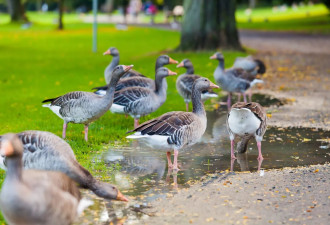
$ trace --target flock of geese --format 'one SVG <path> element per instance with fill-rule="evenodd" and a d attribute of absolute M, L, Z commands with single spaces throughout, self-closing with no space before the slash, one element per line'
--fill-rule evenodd
<path fill-rule="evenodd" d="M 266 129 L 266 114 L 264 109 L 257 103 L 251 101 L 251 94 L 250 90 L 253 85 L 263 81 L 256 78 L 256 74 L 263 74 L 266 68 L 263 62 L 251 57 L 237 58 L 233 67 L 229 69 L 224 69 L 224 56 L 218 52 L 209 58 L 220 61 L 213 75 L 218 86 L 208 79 L 195 74 L 193 66 L 190 60 L 186 59 L 179 63 L 166 55 L 162 55 L 157 58 L 155 68 L 155 80 L 151 79 L 132 69 L 133 65 L 119 65 L 119 53 L 118 49 L 111 47 L 103 55 L 112 55 L 112 61 L 106 68 L 104 74 L 107 85 L 95 88 L 95 92 L 74 91 L 58 97 L 44 100 L 44 106 L 48 108 L 64 121 L 62 139 L 51 133 L 43 131 L 27 131 L 16 134 L 6 134 L 0 137 L 0 166 L 7 171 L 0 195 L 0 205 L 2 213 L 9 224 L 71 224 L 79 214 L 90 202 L 82 199 L 78 187 L 89 189 L 101 198 L 113 200 L 128 201 L 126 197 L 112 184 L 102 182 L 96 179 L 84 168 L 77 161 L 70 145 L 64 140 L 68 123 L 84 124 L 84 138 L 88 142 L 88 128 L 90 123 L 98 119 L 109 110 L 114 113 L 129 115 L 134 118 L 134 129 L 127 133 L 133 133 L 126 138 L 141 139 L 157 149 L 166 152 L 168 163 L 168 168 L 179 170 L 177 161 L 179 150 L 198 141 L 204 133 L 206 129 L 207 120 L 203 102 L 209 98 L 219 96 L 211 89 L 220 87 L 228 93 L 228 111 L 227 126 L 231 142 L 231 158 L 235 160 L 234 145 L 238 139 L 237 151 L 241 153 L 246 152 L 249 139 L 256 138 L 259 154 L 257 159 L 262 161 L 261 142 Z M 166 77 L 177 74 L 164 67 L 168 64 L 178 64 L 177 67 L 184 67 L 187 72 L 177 77 L 176 86 L 186 105 L 186 112 L 180 111 L 172 111 L 138 125 L 140 117 L 154 112 L 166 101 L 167 87 Z M 244 94 L 244 101 L 231 105 L 231 97 L 232 93 Z M 247 104 L 246 91 L 250 97 L 250 102 Z M 192 112 L 189 112 L 189 105 L 192 101 Z M 172 164 L 171 157 L 174 151 L 174 159 Z"/>

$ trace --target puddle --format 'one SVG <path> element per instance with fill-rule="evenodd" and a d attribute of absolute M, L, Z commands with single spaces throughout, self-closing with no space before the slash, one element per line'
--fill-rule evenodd
<path fill-rule="evenodd" d="M 185 188 L 207 174 L 215 174 L 231 168 L 230 151 L 230 144 L 226 126 L 226 112 L 214 112 L 207 112 L 208 124 L 207 129 L 204 135 L 198 143 L 181 151 L 178 160 L 181 170 L 175 175 L 167 172 L 166 152 L 156 150 L 144 145 L 137 140 L 133 140 L 128 146 L 112 147 L 103 156 L 104 162 L 110 166 L 117 163 L 121 163 L 122 169 L 115 176 L 116 184 L 132 201 L 128 204 L 104 201 L 91 194 L 90 197 L 95 199 L 95 205 L 87 211 L 82 219 L 78 224 L 108 224 L 112 222 L 116 224 L 136 224 L 149 217 L 142 211 L 151 202 L 158 198 L 164 198 L 175 193 L 178 189 Z M 330 161 L 330 132 L 314 129 L 293 128 L 289 129 L 277 128 L 268 128 L 262 143 L 262 151 L 264 158 L 261 168 L 266 169 L 301 166 L 317 164 L 323 164 Z M 257 171 L 258 167 L 257 157 L 258 153 L 256 144 L 254 140 L 249 143 L 247 154 L 236 154 L 238 159 L 234 162 L 233 171 Z M 177 187 L 173 184 L 176 179 Z"/>
<path fill-rule="evenodd" d="M 271 95 L 255 93 L 252 96 L 252 100 L 253 102 L 257 102 L 263 106 L 263 107 L 276 106 L 281 106 L 286 104 L 291 101 L 284 98 L 277 98 Z M 227 95 L 223 97 L 222 96 L 221 100 L 226 103 L 228 95 L 227 97 Z M 233 100 L 231 101 L 235 103 L 237 100 L 237 95 L 233 95 Z M 243 97 L 241 97 L 241 101 L 243 101 Z"/>

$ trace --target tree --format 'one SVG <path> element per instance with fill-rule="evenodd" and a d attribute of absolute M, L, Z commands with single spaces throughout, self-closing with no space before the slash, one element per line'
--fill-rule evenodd
<path fill-rule="evenodd" d="M 183 19 L 181 35 L 181 41 L 179 49 L 184 50 L 201 50 L 205 49 L 214 50 L 218 48 L 236 49 L 241 50 L 242 48 L 239 41 L 238 31 L 236 27 L 235 10 L 236 9 L 235 0 L 184 0 L 184 6 L 185 14 Z"/>
<path fill-rule="evenodd" d="M 24 6 L 22 5 L 21 0 L 7 0 L 7 2 L 9 13 L 11 18 L 11 22 L 28 22 L 28 20 L 25 14 Z"/>
<path fill-rule="evenodd" d="M 61 30 L 64 28 L 63 23 L 63 12 L 64 4 L 64 0 L 58 0 L 58 6 L 59 16 L 58 25 L 58 29 Z"/>

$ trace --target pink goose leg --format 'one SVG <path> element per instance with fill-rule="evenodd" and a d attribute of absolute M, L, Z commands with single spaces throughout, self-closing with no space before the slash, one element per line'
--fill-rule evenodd
<path fill-rule="evenodd" d="M 171 169 L 173 168 L 173 165 L 171 161 L 171 152 L 167 152 L 168 168 Z"/>
<path fill-rule="evenodd" d="M 139 125 L 139 119 L 134 119 L 134 128 L 137 128 Z"/>
<path fill-rule="evenodd" d="M 263 157 L 261 151 L 261 142 L 257 142 L 257 145 L 259 154 L 257 159 L 259 160 L 263 160 Z"/>
<path fill-rule="evenodd" d="M 234 140 L 231 140 L 231 159 L 236 159 L 234 152 Z"/>
<path fill-rule="evenodd" d="M 67 124 L 65 121 L 63 125 L 62 138 L 65 139 L 66 138 L 66 134 Z"/>
<path fill-rule="evenodd" d="M 252 102 L 252 92 L 251 88 L 248 92 L 249 100 L 249 102 Z"/>
<path fill-rule="evenodd" d="M 243 93 L 244 103 L 247 103 L 246 93 L 245 92 Z"/>
<path fill-rule="evenodd" d="M 189 112 L 189 103 L 186 103 L 186 111 Z"/>
<path fill-rule="evenodd" d="M 84 133 L 84 138 L 87 143 L 88 139 L 88 125 L 85 125 L 84 129 L 85 133 L 84 131 L 85 135 Z"/>
<path fill-rule="evenodd" d="M 179 170 L 178 167 L 177 162 L 178 154 L 178 150 L 174 150 L 174 158 L 173 169 L 177 171 Z"/>
<path fill-rule="evenodd" d="M 241 100 L 241 93 L 238 93 L 237 95 L 238 99 L 237 102 L 240 102 Z"/>

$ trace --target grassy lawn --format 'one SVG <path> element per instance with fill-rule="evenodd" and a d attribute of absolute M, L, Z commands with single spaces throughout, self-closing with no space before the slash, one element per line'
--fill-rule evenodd
<path fill-rule="evenodd" d="M 73 91 L 90 91 L 92 87 L 103 85 L 104 81 L 103 71 L 112 58 L 101 54 L 111 46 L 116 46 L 120 50 L 122 64 L 135 64 L 135 69 L 150 77 L 154 77 L 155 60 L 161 54 L 168 54 L 173 58 L 180 61 L 185 58 L 190 58 L 194 64 L 196 73 L 213 79 L 213 72 L 218 62 L 208 59 L 213 52 L 186 53 L 172 52 L 170 51 L 179 45 L 179 32 L 142 28 L 130 28 L 126 31 L 120 31 L 109 25 L 99 25 L 98 36 L 98 53 L 91 53 L 92 40 L 91 31 L 91 25 L 79 23 L 68 23 L 65 31 L 58 31 L 54 29 L 54 25 L 48 24 L 33 25 L 29 30 L 22 30 L 19 25 L 1 25 L 0 42 L 0 83 L 2 96 L 0 102 L 0 134 L 11 132 L 18 132 L 26 130 L 43 130 L 52 132 L 60 136 L 63 121 L 47 108 L 41 107 L 41 101 L 47 98 L 55 97 Z M 73 148 L 79 162 L 97 176 L 106 181 L 111 181 L 111 169 L 107 168 L 100 160 L 100 153 L 106 150 L 105 144 L 119 144 L 125 142 L 125 132 L 132 128 L 133 119 L 107 112 L 104 116 L 90 125 L 89 136 L 89 143 L 84 143 L 83 138 L 83 125 L 77 124 L 69 124 L 67 136 L 67 140 Z M 175 88 L 175 77 L 169 77 L 168 98 L 164 105 L 156 112 L 142 119 L 142 122 L 172 110 L 185 110 L 183 99 L 178 94 Z M 245 54 L 237 52 L 224 52 L 226 59 L 226 67 L 231 66 L 235 57 Z M 169 65 L 170 69 L 181 74 L 184 70 L 178 69 L 173 65 Z M 4 177 L 4 171 L 0 171 L 0 182 Z"/>

